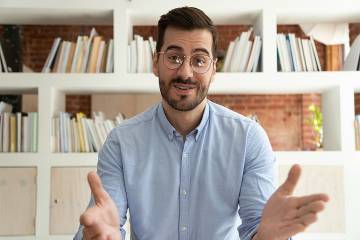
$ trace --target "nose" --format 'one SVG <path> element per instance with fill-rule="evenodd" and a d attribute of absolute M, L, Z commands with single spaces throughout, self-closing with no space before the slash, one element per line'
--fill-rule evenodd
<path fill-rule="evenodd" d="M 193 77 L 193 70 L 190 64 L 190 60 L 187 58 L 185 58 L 184 61 L 180 67 L 178 68 L 177 73 L 182 79 L 188 79 Z"/>

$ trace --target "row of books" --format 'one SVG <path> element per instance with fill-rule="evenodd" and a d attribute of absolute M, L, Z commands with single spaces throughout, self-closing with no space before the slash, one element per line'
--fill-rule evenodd
<path fill-rule="evenodd" d="M 354 122 L 355 132 L 355 136 L 356 150 L 360 151 L 360 115 L 356 115 L 355 118 Z"/>
<path fill-rule="evenodd" d="M 253 30 L 251 27 L 250 30 L 241 33 L 235 40 L 230 42 L 226 53 L 224 63 L 222 68 L 222 72 L 256 72 L 258 69 L 262 43 L 260 36 L 254 36 Z"/>
<path fill-rule="evenodd" d="M 128 46 L 127 51 L 127 72 L 132 73 L 147 73 L 152 72 L 152 57 L 154 53 L 156 50 L 156 41 L 154 41 L 152 37 L 149 37 L 148 40 L 144 40 L 143 36 L 138 35 L 134 35 L 134 40 L 132 40 Z"/>
<path fill-rule="evenodd" d="M 291 33 L 286 34 L 280 33 L 277 36 L 277 52 L 278 66 L 278 70 L 284 72 L 290 72 L 313 71 L 321 71 L 321 67 L 320 62 L 316 48 L 314 40 L 311 36 L 310 39 L 303 39 L 295 37 L 295 34 Z"/>
<path fill-rule="evenodd" d="M 43 67 L 42 72 L 47 73 L 51 72 L 60 73 L 109 73 L 113 72 L 114 58 L 114 43 L 112 38 L 107 42 L 102 38 L 104 37 L 98 35 L 98 34 L 94 27 L 91 31 L 89 36 L 78 36 L 76 42 L 66 41 L 62 41 L 61 38 L 56 38 L 53 43 L 51 50 Z"/>
<path fill-rule="evenodd" d="M 0 43 L 0 73 L 3 72 L 8 72 L 8 68 L 7 66 L 6 61 L 3 50 L 1 45 L 1 41 Z"/>
<path fill-rule="evenodd" d="M 58 117 L 53 117 L 52 122 L 51 141 L 53 152 L 60 152 L 64 153 L 73 152 L 98 152 L 104 143 L 107 136 L 113 128 L 120 124 L 124 120 L 124 116 L 122 114 L 118 114 L 114 120 L 106 119 L 104 113 L 100 112 L 93 112 L 93 118 L 88 118 L 82 113 L 77 113 L 73 117 L 70 113 L 64 112 L 60 112 Z"/>
<path fill-rule="evenodd" d="M 20 113 L 22 112 L 12 113 L 12 106 L 3 102 L 0 102 L 0 152 L 37 152 L 38 146 L 38 112 Z"/>

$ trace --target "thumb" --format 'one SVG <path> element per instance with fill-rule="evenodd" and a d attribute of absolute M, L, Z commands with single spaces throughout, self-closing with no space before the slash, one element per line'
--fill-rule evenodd
<path fill-rule="evenodd" d="M 279 192 L 284 195 L 291 195 L 293 192 L 298 181 L 300 177 L 301 172 L 301 168 L 300 165 L 296 164 L 292 166 L 288 174 L 288 176 L 286 180 L 279 188 Z"/>
<path fill-rule="evenodd" d="M 107 193 L 104 189 L 102 185 L 100 177 L 99 177 L 95 171 L 91 171 L 93 172 L 88 173 L 87 178 L 88 176 L 88 182 L 92 193 L 94 197 L 95 203 L 95 204 L 100 203 L 105 200 L 109 197 Z"/>

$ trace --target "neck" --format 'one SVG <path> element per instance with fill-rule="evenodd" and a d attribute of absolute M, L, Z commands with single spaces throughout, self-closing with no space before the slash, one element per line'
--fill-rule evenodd
<path fill-rule="evenodd" d="M 174 128 L 184 137 L 197 127 L 200 122 L 202 118 L 203 114 L 207 101 L 206 97 L 197 107 L 192 110 L 188 111 L 180 111 L 173 108 L 165 101 L 163 99 L 162 103 L 166 117 Z"/>

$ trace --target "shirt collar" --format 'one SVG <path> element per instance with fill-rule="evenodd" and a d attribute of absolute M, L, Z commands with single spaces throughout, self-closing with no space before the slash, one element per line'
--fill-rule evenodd
<path fill-rule="evenodd" d="M 160 121 L 160 123 L 170 141 L 172 141 L 176 133 L 177 133 L 176 130 L 171 124 L 168 120 L 164 112 L 164 111 L 163 107 L 161 102 L 158 106 L 157 114 Z M 195 134 L 195 140 L 197 141 L 207 122 L 209 118 L 209 102 L 207 101 L 204 111 L 201 121 L 197 127 L 191 132 L 188 134 Z"/>

